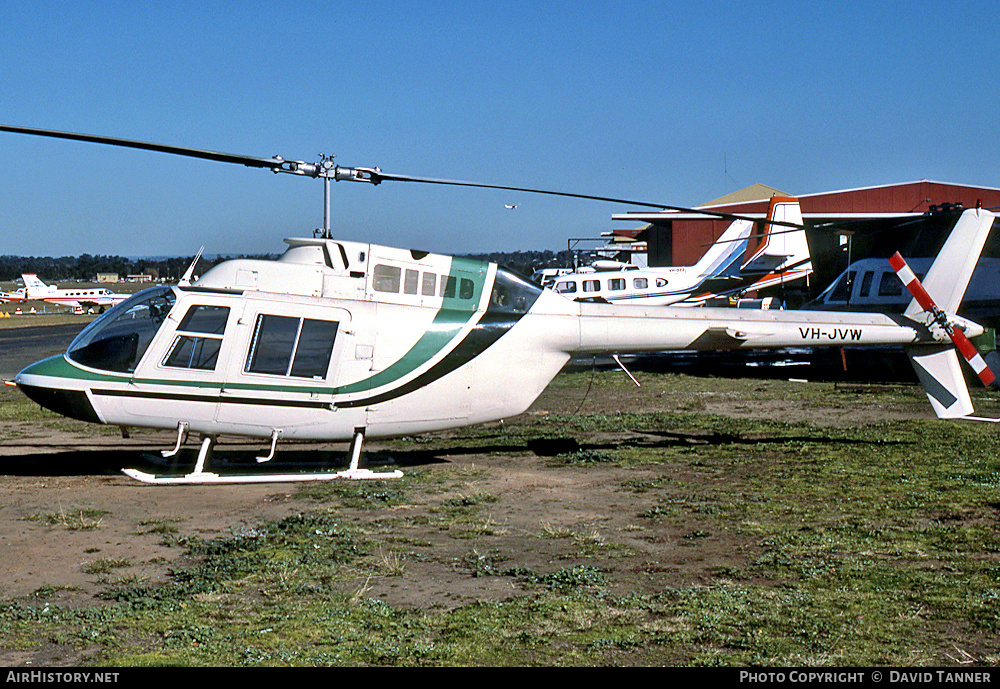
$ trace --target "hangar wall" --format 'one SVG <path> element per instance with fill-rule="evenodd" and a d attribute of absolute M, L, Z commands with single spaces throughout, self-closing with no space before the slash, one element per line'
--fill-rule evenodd
<path fill-rule="evenodd" d="M 922 180 L 911 182 L 802 195 L 798 196 L 803 214 L 828 213 L 929 212 L 932 206 L 947 204 L 961 204 L 968 209 L 979 204 L 987 208 L 1000 208 L 1000 188 L 984 187 Z M 721 235 L 729 224 L 728 220 L 702 220 L 684 219 L 673 221 L 669 229 L 669 238 L 659 242 L 661 249 L 661 260 L 668 260 L 670 265 L 694 265 L 710 244 Z M 753 201 L 720 202 L 723 198 L 705 205 L 700 208 L 733 213 L 761 213 L 767 211 L 770 196 Z M 616 232 L 616 234 L 637 234 L 643 230 L 638 230 L 633 233 Z"/>

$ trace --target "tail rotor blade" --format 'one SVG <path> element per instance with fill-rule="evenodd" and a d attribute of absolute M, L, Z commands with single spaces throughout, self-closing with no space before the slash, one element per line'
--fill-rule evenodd
<path fill-rule="evenodd" d="M 897 252 L 888 260 L 901 280 L 924 311 L 930 313 L 938 324 L 946 331 L 958 350 L 971 366 L 985 386 L 990 386 L 996 379 L 983 358 L 962 330 L 953 326 L 949 321 L 946 314 L 939 308 L 900 254 Z"/>
<path fill-rule="evenodd" d="M 953 328 L 949 333 L 958 350 L 969 363 L 984 385 L 988 387 L 993 384 L 996 378 L 981 355 L 961 329 L 957 328 Z"/>

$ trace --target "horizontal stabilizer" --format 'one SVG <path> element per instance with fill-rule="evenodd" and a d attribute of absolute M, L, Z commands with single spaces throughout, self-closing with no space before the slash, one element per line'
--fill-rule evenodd
<path fill-rule="evenodd" d="M 968 389 L 955 348 L 949 345 L 927 345 L 907 347 L 907 353 L 918 377 L 938 418 L 957 418 L 967 416 L 974 411 Z"/>

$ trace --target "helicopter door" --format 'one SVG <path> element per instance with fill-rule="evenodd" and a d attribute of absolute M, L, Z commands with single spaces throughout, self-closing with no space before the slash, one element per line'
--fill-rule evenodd
<path fill-rule="evenodd" d="M 194 430 L 201 423 L 211 423 L 215 417 L 223 378 L 224 364 L 229 351 L 239 307 L 230 300 L 205 296 L 175 310 L 149 347 L 148 353 L 133 374 L 130 388 L 129 411 L 134 416 L 163 418 L 166 426 L 184 421 Z M 169 323 L 178 323 L 172 329 Z"/>
<path fill-rule="evenodd" d="M 241 317 L 232 353 L 225 367 L 224 382 L 217 415 L 218 422 L 252 435 L 269 436 L 273 430 L 280 430 L 287 435 L 294 435 L 293 429 L 327 422 L 332 400 L 333 382 L 338 374 L 341 356 L 350 332 L 351 314 L 342 308 L 264 300 L 249 300 Z"/>

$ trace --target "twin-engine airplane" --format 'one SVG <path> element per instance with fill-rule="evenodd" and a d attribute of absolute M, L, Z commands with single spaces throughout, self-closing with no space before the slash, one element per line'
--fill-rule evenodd
<path fill-rule="evenodd" d="M 771 199 L 768 212 L 762 223 L 764 227 L 761 241 L 750 257 L 746 256 L 754 226 L 753 219 L 737 218 L 693 266 L 661 267 L 640 267 L 617 264 L 605 271 L 599 261 L 593 269 L 582 270 L 558 276 L 552 289 L 572 299 L 648 306 L 685 305 L 700 305 L 713 298 L 747 293 L 805 278 L 813 271 L 799 203 L 796 198 L 775 196 Z M 661 222 L 678 216 L 673 213 L 664 213 L 658 216 L 647 214 L 643 218 L 658 218 Z M 772 232 L 776 220 L 782 229 Z M 783 229 L 787 225 L 794 225 L 797 229 Z"/>
<path fill-rule="evenodd" d="M 194 472 L 181 476 L 157 476 L 126 469 L 132 478 L 155 483 L 207 483 L 399 477 L 401 472 L 375 472 L 358 467 L 363 439 L 415 434 L 499 420 L 524 412 L 572 356 L 658 351 L 770 348 L 794 346 L 905 345 L 937 415 L 946 418 L 968 416 L 973 410 L 953 342 L 989 384 L 992 376 L 966 338 L 983 333 L 983 327 L 953 315 L 996 216 L 985 210 L 965 211 L 926 279 L 927 296 L 908 275 L 906 282 L 919 296 L 905 315 L 628 306 L 574 301 L 530 283 L 496 264 L 328 238 L 287 239 L 288 250 L 276 261 L 232 260 L 214 266 L 194 283 L 150 288 L 109 310 L 80 333 L 66 353 L 33 364 L 17 374 L 15 383 L 29 398 L 63 415 L 96 423 L 177 430 L 175 454 L 190 435 L 202 439 Z M 270 460 L 280 439 L 351 441 L 350 467 L 346 471 L 306 474 L 223 476 L 205 470 L 220 434 L 270 439 Z M 351 169 L 236 156 L 1 126 L 4 130 L 127 145 L 334 179 L 422 181 L 431 183 L 485 185 L 385 175 L 375 168 Z"/>
<path fill-rule="evenodd" d="M 86 308 L 97 309 L 102 312 L 107 308 L 116 305 L 131 296 L 127 294 L 117 294 L 106 288 L 59 288 L 55 285 L 49 285 L 45 283 L 34 274 L 21 274 L 24 283 L 23 300 L 39 300 L 54 304 L 68 306 L 74 308 Z"/>

